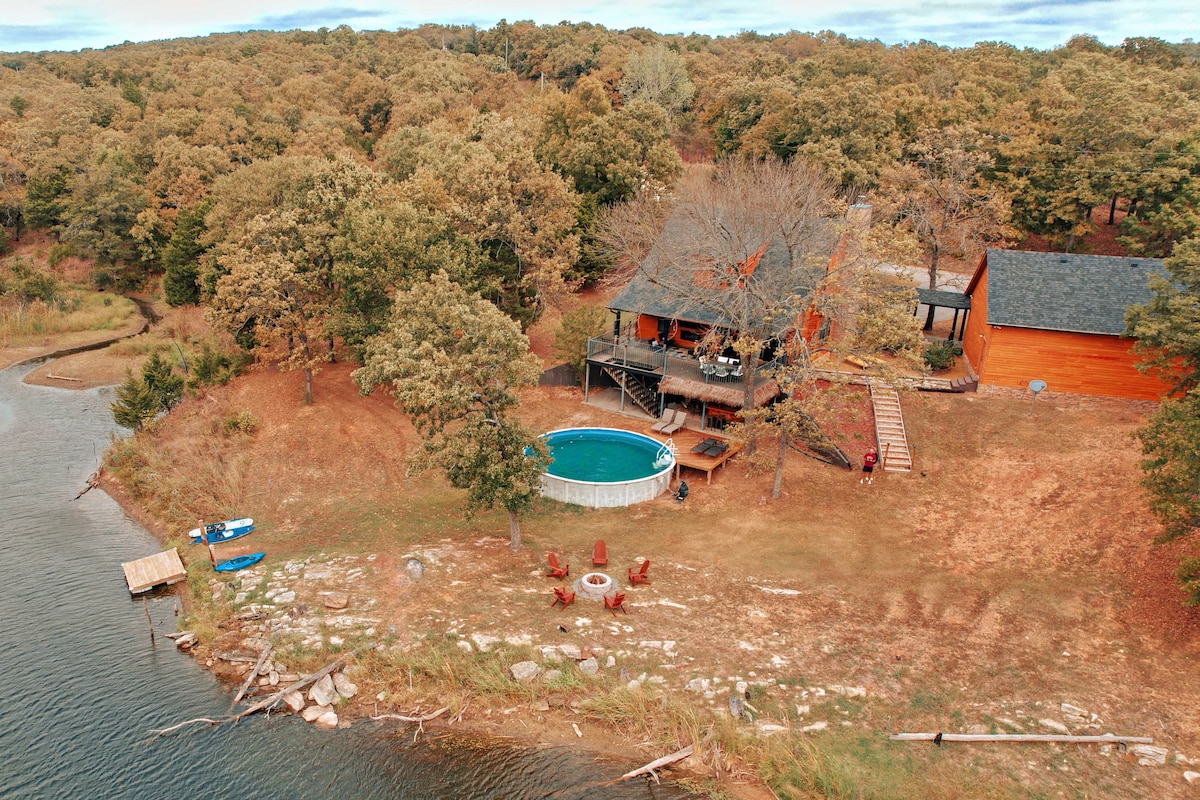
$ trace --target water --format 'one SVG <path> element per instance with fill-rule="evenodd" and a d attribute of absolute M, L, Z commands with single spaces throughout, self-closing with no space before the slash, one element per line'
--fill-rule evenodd
<path fill-rule="evenodd" d="M 661 471 L 667 464 L 656 464 L 656 457 L 662 449 L 661 444 L 647 437 L 623 431 L 607 429 L 585 429 L 581 428 L 549 433 L 544 438 L 553 460 L 547 471 L 552 475 L 572 480 L 595 482 L 624 482 L 648 477 Z"/>
<path fill-rule="evenodd" d="M 233 798 L 364 798 L 480 798 L 553 798 L 603 800 L 688 797 L 679 790 L 635 780 L 599 790 L 586 784 L 615 777 L 637 764 L 615 763 L 565 748 L 544 748 L 485 738 L 429 735 L 413 745 L 411 733 L 395 735 L 396 728 L 362 721 L 348 730 L 318 731 L 291 716 L 257 716 L 234 726 L 204 727 L 156 738 L 148 731 L 197 717 L 226 715 L 233 694 L 160 635 L 152 646 L 142 601 L 130 599 L 119 564 L 159 551 L 159 543 L 99 490 L 72 501 L 100 460 L 112 430 L 109 390 L 73 391 L 27 386 L 19 382 L 30 366 L 0 371 L 0 649 L 0 798 Z M 176 600 L 162 593 L 147 602 L 156 630 L 173 631 Z"/>

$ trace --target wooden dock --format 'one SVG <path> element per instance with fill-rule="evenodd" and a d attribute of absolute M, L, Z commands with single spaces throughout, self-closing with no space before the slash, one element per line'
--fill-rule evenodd
<path fill-rule="evenodd" d="M 142 593 L 160 585 L 173 584 L 186 578 L 186 572 L 176 547 L 170 550 L 122 564 L 129 591 L 134 594 Z"/>

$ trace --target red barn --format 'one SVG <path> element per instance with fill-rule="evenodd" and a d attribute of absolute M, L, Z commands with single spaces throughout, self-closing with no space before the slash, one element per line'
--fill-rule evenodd
<path fill-rule="evenodd" d="M 1132 339 L 1125 336 L 1125 309 L 1150 301 L 1149 275 L 1164 272 L 1161 260 L 1155 259 L 987 249 L 965 293 L 970 297 L 970 313 L 962 342 L 964 354 L 981 384 L 1025 388 L 1034 379 L 1044 380 L 1051 391 L 1114 397 L 1157 400 L 1167 389 L 1159 379 L 1137 372 Z"/>

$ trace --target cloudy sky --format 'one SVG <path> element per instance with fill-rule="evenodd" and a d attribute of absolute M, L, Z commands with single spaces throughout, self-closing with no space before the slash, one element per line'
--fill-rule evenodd
<path fill-rule="evenodd" d="M 367 0 L 359 5 L 300 0 L 9 0 L 0 16 L 0 52 L 101 48 L 128 40 L 137 42 L 252 29 L 280 30 L 330 28 L 345 24 L 356 30 L 393 30 L 430 22 L 491 27 L 501 18 L 551 24 L 564 20 L 592 22 L 616 29 L 643 27 L 663 33 L 700 33 L 723 36 L 749 29 L 760 33 L 831 30 L 854 38 L 879 39 L 888 44 L 925 39 L 949 46 L 970 46 L 979 41 L 1002 41 L 1016 46 L 1049 49 L 1062 44 L 1074 34 L 1088 33 L 1111 45 L 1130 36 L 1154 36 L 1174 43 L 1200 35 L 1200 2 L 1196 0 L 832 0 L 580 0 L 569 4 L 544 0 L 460 0 L 444 4 Z"/>

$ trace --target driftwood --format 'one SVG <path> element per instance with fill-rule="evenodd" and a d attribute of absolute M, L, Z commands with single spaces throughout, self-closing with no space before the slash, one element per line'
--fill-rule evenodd
<path fill-rule="evenodd" d="M 421 723 L 435 719 L 449 710 L 448 705 L 428 714 L 421 716 L 408 716 L 397 714 L 385 714 L 373 716 L 369 718 L 376 721 L 389 720 L 393 720 L 412 723 Z"/>
<path fill-rule="evenodd" d="M 674 753 L 655 760 L 637 769 L 624 774 L 616 781 L 623 781 L 644 774 L 648 774 L 654 776 L 656 783 L 658 780 L 657 775 L 654 770 L 674 763 L 684 759 L 692 755 L 694 751 L 694 745 L 690 745 Z"/>
<path fill-rule="evenodd" d="M 243 697 L 250 687 L 255 678 L 259 675 L 259 672 L 263 665 L 270 656 L 273 649 L 273 645 L 268 643 L 248 675 L 246 680 L 233 700 L 230 707 L 230 712 Z"/>
<path fill-rule="evenodd" d="M 322 669 L 305 676 L 257 703 L 232 716 L 217 720 L 206 718 L 198 718 L 186 721 L 165 729 L 150 731 L 160 736 L 167 733 L 195 723 L 206 723 L 212 725 L 219 725 L 228 722 L 236 722 L 249 715 L 276 706 L 288 692 L 298 690 L 316 681 L 344 665 L 346 659 L 365 650 L 373 649 L 374 644 L 369 644 L 333 662 Z"/>
<path fill-rule="evenodd" d="M 279 690 L 265 699 L 245 709 L 229 720 L 235 722 L 246 716 L 273 707 L 282 701 L 283 696 L 292 691 L 296 691 L 307 686 L 344 665 L 347 658 L 356 655 L 364 650 L 372 649 L 375 644 L 370 644 L 334 661 L 321 669 L 303 677 L 294 683 Z"/>
<path fill-rule="evenodd" d="M 947 742 L 1011 742 L 1044 743 L 1058 742 L 1065 743 L 1152 743 L 1152 737 L 1119 736 L 1111 734 L 1095 735 L 1031 734 L 963 734 L 941 733 L 899 733 L 888 736 L 891 741 L 932 741 L 936 743 Z"/>
<path fill-rule="evenodd" d="M 150 732 L 160 736 L 192 724 L 202 723 L 206 723 L 210 725 L 217 725 L 221 724 L 223 720 L 216 720 L 201 717 L 185 721 L 164 729 L 155 729 Z"/>
<path fill-rule="evenodd" d="M 72 500 L 77 500 L 89 491 L 99 485 L 98 476 L 97 472 L 93 472 L 86 481 L 86 486 Z"/>
<path fill-rule="evenodd" d="M 644 774 L 651 775 L 658 783 L 658 777 L 655 770 L 684 759 L 692 755 L 694 751 L 694 745 L 689 745 L 681 750 L 650 762 L 642 767 L 626 773 L 619 778 L 569 787 L 568 789 L 560 789 L 550 793 L 546 798 L 551 798 L 569 792 L 574 796 L 581 790 L 605 787 L 615 785 L 631 778 Z"/>
<path fill-rule="evenodd" d="M 47 380 L 48 379 L 77 382 L 82 382 L 82 378 L 63 376 L 55 375 L 48 372 L 46 375 Z"/>

